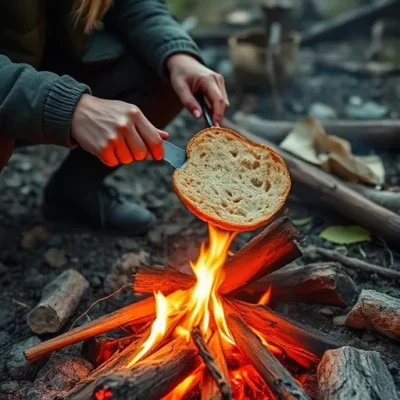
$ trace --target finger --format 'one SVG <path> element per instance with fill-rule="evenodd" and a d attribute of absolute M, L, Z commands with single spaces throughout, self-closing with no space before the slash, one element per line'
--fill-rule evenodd
<path fill-rule="evenodd" d="M 132 163 L 134 159 L 132 154 L 123 136 L 120 136 L 114 143 L 114 152 L 116 156 L 120 163 L 124 164 L 128 164 Z"/>
<path fill-rule="evenodd" d="M 229 105 L 230 105 L 226 88 L 225 84 L 225 80 L 223 76 L 221 74 L 217 74 L 215 78 L 218 86 L 219 87 L 224 99 L 224 114 Z"/>
<path fill-rule="evenodd" d="M 224 98 L 219 87 L 214 79 L 210 80 L 207 80 L 206 84 L 204 84 L 203 90 L 208 100 L 211 105 L 212 109 L 213 122 L 218 125 L 221 122 L 224 110 Z"/>
<path fill-rule="evenodd" d="M 114 152 L 113 146 L 109 144 L 102 150 L 99 156 L 100 160 L 105 164 L 110 167 L 114 167 L 118 165 L 120 163 L 119 162 Z"/>
<path fill-rule="evenodd" d="M 148 151 L 145 143 L 142 139 L 137 130 L 134 124 L 131 122 L 129 125 L 129 129 L 125 135 L 125 139 L 127 144 L 130 151 L 133 156 L 134 160 L 140 161 L 146 158 Z"/>
<path fill-rule="evenodd" d="M 164 156 L 163 140 L 160 135 L 159 130 L 153 126 L 147 118 L 142 114 L 138 120 L 136 125 L 138 132 L 140 136 L 147 146 L 155 160 L 162 160 Z"/>
<path fill-rule="evenodd" d="M 200 117 L 202 113 L 201 108 L 199 104 L 193 95 L 191 90 L 187 83 L 184 81 L 182 81 L 175 85 L 175 90 L 182 103 L 193 115 L 196 119 L 200 118 Z"/>
<path fill-rule="evenodd" d="M 169 135 L 169 133 L 164 131 L 159 130 L 160 137 L 164 140 L 168 139 Z"/>

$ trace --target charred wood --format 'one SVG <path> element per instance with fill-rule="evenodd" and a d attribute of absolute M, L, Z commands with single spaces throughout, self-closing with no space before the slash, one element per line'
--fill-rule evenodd
<path fill-rule="evenodd" d="M 260 339 L 245 323 L 237 312 L 225 302 L 224 308 L 228 325 L 236 344 L 243 354 L 245 354 L 270 389 L 279 399 L 296 400 L 305 400 L 310 399 L 301 387 L 268 349 L 263 344 Z"/>
<path fill-rule="evenodd" d="M 391 399 L 396 400 L 398 397 L 392 378 L 387 368 L 378 352 L 360 350 L 346 346 L 339 349 L 327 351 L 324 356 L 318 368 L 318 373 L 319 399 L 324 400 L 340 400 L 344 399 L 361 400 L 387 400 Z"/>
<path fill-rule="evenodd" d="M 395 298 L 388 295 L 371 290 L 363 290 L 360 295 L 357 303 L 347 316 L 345 323 L 349 327 L 359 329 L 375 330 L 392 339 L 400 340 L 400 299 Z"/>
<path fill-rule="evenodd" d="M 339 264 L 335 262 L 324 262 L 277 271 L 260 280 L 251 282 L 237 290 L 239 296 L 245 294 L 250 294 L 252 299 L 258 299 L 271 287 L 272 289 L 271 300 L 279 302 L 301 302 L 313 304 L 319 304 L 343 307 L 353 304 L 357 297 L 358 293 L 356 285 Z"/>
<path fill-rule="evenodd" d="M 199 360 L 197 356 L 197 350 L 193 343 L 187 341 L 183 338 L 179 338 L 170 342 L 152 355 L 139 362 L 129 369 L 101 376 L 96 382 L 94 389 L 85 387 L 82 390 L 69 395 L 66 399 L 73 400 L 88 400 L 96 397 L 96 393 L 102 393 L 107 392 L 112 400 L 157 400 L 166 395 L 176 386 L 196 369 L 199 364 Z"/>
<path fill-rule="evenodd" d="M 202 386 L 202 398 L 207 399 L 207 400 L 220 398 L 224 400 L 232 400 L 232 392 L 227 371 L 225 360 L 224 361 L 224 365 L 220 362 L 212 355 L 210 350 L 205 341 L 203 336 L 198 328 L 194 327 L 192 330 L 191 335 L 193 341 L 206 367 L 208 372 L 207 376 L 212 378 L 212 381 L 216 384 L 220 397 L 214 390 L 214 388 L 209 379 L 206 379 L 207 385 L 207 396 L 204 391 Z M 223 355 L 221 346 L 217 347 L 215 345 L 215 349 L 220 352 L 215 354 L 219 361 L 223 360 Z M 216 333 L 214 336 L 219 334 Z"/>
<path fill-rule="evenodd" d="M 345 344 L 341 338 L 331 336 L 300 324 L 283 317 L 264 306 L 253 305 L 243 302 L 237 300 L 225 299 L 233 308 L 236 308 L 247 324 L 261 333 L 267 338 L 268 342 L 284 351 L 290 358 L 307 367 L 318 362 L 326 350 L 338 348 Z"/>

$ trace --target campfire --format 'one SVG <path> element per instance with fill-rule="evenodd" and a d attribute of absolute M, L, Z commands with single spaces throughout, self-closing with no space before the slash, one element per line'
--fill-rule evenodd
<path fill-rule="evenodd" d="M 282 272 L 284 276 L 279 279 L 279 272 L 269 275 L 302 255 L 299 247 L 300 235 L 287 217 L 274 222 L 233 256 L 228 256 L 229 248 L 235 235 L 209 226 L 209 242 L 201 247 L 198 259 L 190 264 L 194 275 L 185 274 L 170 267 L 162 270 L 148 268 L 137 270 L 133 284 L 135 292 L 149 294 L 147 298 L 27 350 L 25 354 L 28 360 L 33 361 L 53 351 L 80 341 L 91 338 L 119 327 L 129 327 L 131 334 L 123 339 L 93 339 L 86 342 L 87 350 L 98 365 L 92 375 L 69 394 L 68 399 L 154 399 L 173 400 L 194 398 L 209 399 L 309 399 L 300 383 L 285 368 L 295 364 L 308 368 L 317 364 L 325 351 L 343 345 L 338 340 L 290 321 L 274 312 L 266 306 L 270 298 L 286 298 L 290 292 L 293 298 L 320 293 L 328 304 L 343 306 L 354 293 L 351 287 L 342 280 L 338 287 L 322 277 L 316 279 L 318 267 L 311 272 L 312 278 L 295 269 Z"/>

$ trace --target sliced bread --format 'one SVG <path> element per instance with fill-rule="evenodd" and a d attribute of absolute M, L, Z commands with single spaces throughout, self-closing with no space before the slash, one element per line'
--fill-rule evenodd
<path fill-rule="evenodd" d="M 253 143 L 231 130 L 217 127 L 213 127 L 204 130 L 196 134 L 189 142 L 187 148 L 187 161 L 181 169 L 176 169 L 173 175 L 173 188 L 186 207 L 199 218 L 213 225 L 229 231 L 247 231 L 255 229 L 267 223 L 282 207 L 290 189 L 291 183 L 289 173 L 285 164 L 281 157 L 267 146 Z"/>

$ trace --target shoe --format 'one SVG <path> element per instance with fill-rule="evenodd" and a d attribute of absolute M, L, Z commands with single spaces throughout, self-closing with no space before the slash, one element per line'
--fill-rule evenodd
<path fill-rule="evenodd" d="M 45 218 L 50 220 L 65 219 L 66 216 L 71 217 L 94 228 L 108 230 L 121 234 L 139 236 L 144 235 L 151 229 L 154 224 L 154 216 L 146 209 L 132 202 L 122 199 L 115 188 L 102 184 L 92 188 L 85 186 L 84 189 L 77 187 L 63 185 L 63 188 L 56 179 L 51 179 L 44 192 L 44 199 L 42 207 L 42 212 Z"/>

